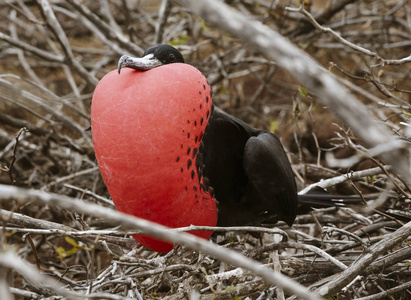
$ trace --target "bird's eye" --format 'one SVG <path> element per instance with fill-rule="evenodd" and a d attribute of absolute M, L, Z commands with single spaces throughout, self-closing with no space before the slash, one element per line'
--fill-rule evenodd
<path fill-rule="evenodd" d="M 168 57 L 168 61 L 171 63 L 175 62 L 176 60 L 176 56 L 172 53 L 170 53 Z"/>

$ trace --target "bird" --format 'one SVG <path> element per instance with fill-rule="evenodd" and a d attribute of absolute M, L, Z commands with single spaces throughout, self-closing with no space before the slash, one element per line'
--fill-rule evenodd
<path fill-rule="evenodd" d="M 284 221 L 291 226 L 297 214 L 298 200 L 296 183 L 292 169 L 282 145 L 278 138 L 268 131 L 254 128 L 241 120 L 226 113 L 212 104 L 211 116 L 208 122 L 199 150 L 196 161 L 196 166 L 205 183 L 201 188 L 207 190 L 211 188 L 218 205 L 218 226 L 255 225 L 274 217 Z M 141 59 L 132 58 L 125 55 L 120 58 L 118 65 L 118 73 L 125 67 L 143 71 L 164 65 L 179 63 L 185 63 L 184 58 L 178 50 L 170 45 L 160 44 L 147 49 Z"/>
<path fill-rule="evenodd" d="M 124 55 L 118 60 L 118 69 L 107 74 L 98 84 L 93 95 L 91 110 L 91 128 L 96 157 L 104 180 L 118 210 L 157 222 L 170 227 L 187 226 L 191 224 L 209 226 L 235 226 L 254 225 L 281 220 L 291 227 L 297 215 L 299 203 L 308 199 L 298 195 L 295 177 L 283 146 L 277 136 L 268 131 L 255 128 L 219 108 L 212 103 L 212 90 L 207 80 L 201 72 L 185 62 L 181 53 L 171 45 L 159 44 L 146 50 L 141 58 Z M 142 235 L 134 235 L 138 242 L 155 251 L 166 252 L 173 248 L 170 244 Z M 204 238 L 209 238 L 213 232 L 201 231 L 192 233 Z"/>

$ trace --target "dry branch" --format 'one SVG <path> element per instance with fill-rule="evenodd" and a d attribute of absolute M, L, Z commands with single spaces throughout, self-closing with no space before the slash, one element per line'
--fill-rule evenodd
<path fill-rule="evenodd" d="M 137 229 L 144 233 L 172 243 L 180 243 L 192 249 L 198 250 L 221 260 L 234 266 L 238 266 L 248 270 L 261 277 L 268 282 L 282 288 L 290 293 L 294 294 L 304 299 L 319 299 L 316 295 L 311 293 L 301 285 L 282 275 L 266 268 L 261 264 L 233 251 L 214 245 L 204 240 L 188 234 L 168 230 L 164 226 L 128 215 L 106 208 L 92 204 L 83 202 L 60 195 L 28 190 L 5 185 L 0 185 L 0 198 L 2 201 L 15 200 L 21 203 L 29 202 L 36 202 L 45 206 L 45 204 L 78 212 L 109 220 L 130 229 Z"/>
<path fill-rule="evenodd" d="M 380 154 L 384 159 L 394 167 L 396 171 L 405 178 L 410 178 L 410 167 L 408 159 L 401 160 L 397 158 L 409 156 L 405 142 L 400 147 L 396 138 L 371 115 L 363 104 L 343 86 L 339 83 L 337 79 L 305 53 L 293 45 L 281 35 L 257 21 L 232 10 L 228 5 L 214 0 L 201 1 L 181 0 L 174 0 L 179 4 L 189 8 L 195 13 L 210 23 L 230 33 L 239 38 L 245 43 L 268 58 L 277 62 L 277 64 L 289 72 L 294 77 L 305 85 L 310 90 L 315 92 L 324 104 L 328 106 L 343 120 L 352 127 L 361 138 L 373 148 L 384 144 L 399 146 Z"/>
<path fill-rule="evenodd" d="M 273 227 L 207 228 L 189 226 L 170 231 L 215 230 L 213 242 L 257 261 L 270 270 L 274 268 L 298 282 L 324 292 L 328 286 L 344 298 L 385 297 L 384 290 L 398 298 L 409 297 L 411 251 L 406 242 L 393 247 L 382 244 L 402 231 L 401 225 L 410 222 L 410 187 L 393 172 L 409 177 L 408 145 L 411 142 L 409 57 L 411 7 L 409 1 L 369 1 L 359 0 L 305 1 L 304 11 L 293 2 L 275 1 L 258 0 L 218 1 L 89 1 L 14 0 L 0 3 L 0 166 L 0 184 L 11 185 L 14 179 L 23 195 L 47 195 L 71 201 L 113 208 L 113 204 L 96 167 L 89 128 L 89 107 L 95 82 L 115 67 L 117 58 L 124 54 L 139 55 L 155 41 L 172 44 L 182 52 L 186 61 L 201 70 L 212 85 L 214 102 L 222 108 L 256 127 L 274 131 L 280 138 L 287 150 L 302 193 L 314 186 L 326 187 L 333 194 L 381 195 L 376 199 L 360 205 L 358 201 L 343 202 L 350 207 L 316 209 L 298 216 L 292 229 L 280 222 Z M 33 202 L 14 201 L 0 201 L 1 239 L 2 251 L 13 255 L 14 265 L 0 266 L 2 275 L 10 266 L 15 271 L 0 279 L 0 298 L 21 297 L 34 298 L 61 297 L 60 292 L 26 280 L 19 268 L 34 263 L 41 269 L 33 271 L 54 278 L 79 297 L 115 299 L 136 298 L 192 299 L 279 298 L 282 291 L 246 269 L 233 266 L 200 252 L 178 246 L 166 255 L 152 252 L 137 244 L 131 235 L 140 231 L 115 227 L 117 221 Z M 364 268 L 357 268 L 356 259 L 373 261 Z M 16 134 L 24 127 L 29 128 L 16 146 Z M 380 251 L 380 257 L 369 257 L 370 250 Z M 12 181 L 6 168 L 13 161 Z M 341 278 L 343 273 L 352 278 L 348 283 Z M 330 110 L 335 110 L 341 121 L 334 117 Z M 45 193 L 25 190 L 41 190 Z"/>
<path fill-rule="evenodd" d="M 369 249 L 356 260 L 356 262 L 326 285 L 320 288 L 318 291 L 319 294 L 324 297 L 328 297 L 334 294 L 340 290 L 349 283 L 359 274 L 366 269 L 367 266 L 376 260 L 379 256 L 383 254 L 408 238 L 411 234 L 411 222 L 409 222 L 394 233 L 386 237 L 382 240 L 373 246 Z"/>

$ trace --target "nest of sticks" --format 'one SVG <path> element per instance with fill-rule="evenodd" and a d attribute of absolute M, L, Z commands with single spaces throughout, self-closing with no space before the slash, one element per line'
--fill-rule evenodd
<path fill-rule="evenodd" d="M 409 181 L 386 153 L 390 149 L 403 151 L 397 158 L 399 165 L 409 166 L 409 149 L 391 143 L 372 148 L 351 128 L 359 125 L 338 118 L 339 113 L 322 104 L 315 89 L 309 89 L 255 47 L 246 47 L 242 37 L 227 33 L 225 22 L 215 25 L 204 14 L 200 17 L 193 7 L 198 4 L 181 5 L 188 1 L 150 1 L 138 3 L 130 1 L 29 1 L 17 0 L 0 3 L 0 167 L 0 221 L 0 299 L 50 299 L 282 299 L 296 295 L 308 299 L 316 294 L 331 299 L 384 299 L 392 295 L 396 299 L 411 298 L 410 195 Z M 144 49 L 159 43 L 170 43 L 182 52 L 187 62 L 201 70 L 212 86 L 215 104 L 256 127 L 270 130 L 280 137 L 288 153 L 300 188 L 318 184 L 333 194 L 358 195 L 359 200 L 346 202 L 344 207 L 303 209 L 291 229 L 284 223 L 261 227 L 217 228 L 210 242 L 193 244 L 178 232 L 203 229 L 194 227 L 162 232 L 176 237 L 174 250 L 166 254 L 151 251 L 138 244 L 131 235 L 145 230 L 143 224 L 117 215 L 98 169 L 91 140 L 89 113 L 92 92 L 99 79 L 115 67 L 118 59 L 122 54 L 141 55 Z M 397 141 L 408 144 L 411 91 L 409 64 L 411 6 L 408 1 L 307 1 L 305 8 L 296 6 L 294 1 L 241 1 L 228 1 L 231 10 L 265 24 L 267 30 L 275 30 L 331 71 L 368 109 L 370 115 L 378 119 Z M 212 9 L 216 2 L 203 0 Z"/>

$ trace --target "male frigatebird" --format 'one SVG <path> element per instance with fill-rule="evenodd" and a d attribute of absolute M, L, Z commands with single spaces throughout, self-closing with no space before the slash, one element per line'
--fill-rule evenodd
<path fill-rule="evenodd" d="M 148 49 L 141 58 L 122 56 L 118 64 L 118 72 L 112 71 L 101 80 L 94 92 L 91 111 L 92 134 L 97 160 L 104 180 L 118 210 L 171 227 L 195 225 L 222 226 L 256 225 L 272 219 L 283 220 L 291 227 L 296 217 L 298 204 L 297 189 L 293 173 L 285 152 L 278 138 L 270 132 L 257 129 L 213 106 L 210 87 L 205 77 L 195 68 L 185 63 L 181 53 L 170 45 L 158 45 Z M 172 245 L 138 234 L 135 239 L 153 250 L 165 252 L 171 249 Z M 193 234 L 206 238 L 210 237 L 211 232 L 193 232 Z"/>

